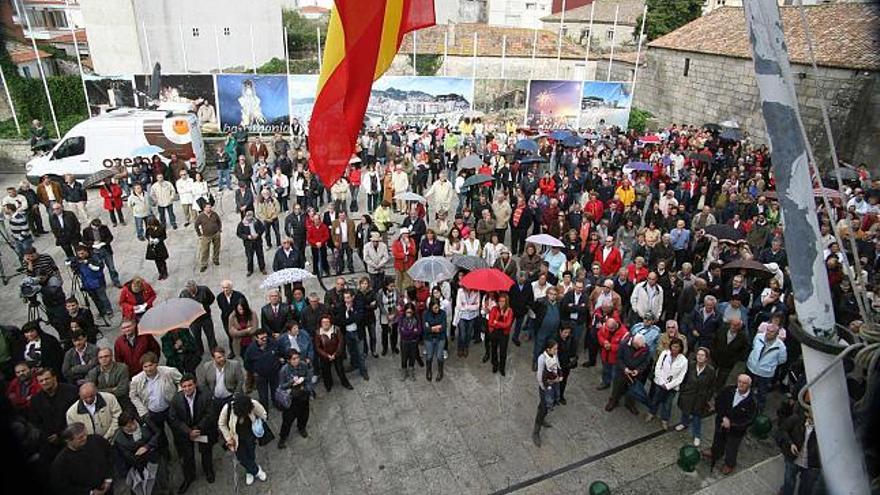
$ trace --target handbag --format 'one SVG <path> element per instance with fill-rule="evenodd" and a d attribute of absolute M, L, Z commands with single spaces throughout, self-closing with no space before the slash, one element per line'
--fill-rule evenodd
<path fill-rule="evenodd" d="M 291 391 L 280 384 L 275 390 L 274 394 L 274 398 L 275 404 L 279 409 L 286 410 L 290 408 L 292 402 Z"/>

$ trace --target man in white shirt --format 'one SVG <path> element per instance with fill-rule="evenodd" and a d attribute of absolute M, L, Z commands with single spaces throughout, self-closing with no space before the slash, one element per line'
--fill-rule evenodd
<path fill-rule="evenodd" d="M 203 363 L 196 369 L 197 386 L 206 392 L 213 398 L 215 408 L 218 412 L 225 404 L 231 400 L 234 394 L 243 393 L 244 389 L 245 378 L 242 366 L 239 361 L 227 359 L 225 348 L 215 347 L 212 351 L 212 360 Z"/>
<path fill-rule="evenodd" d="M 167 439 L 164 432 L 165 424 L 168 419 L 168 412 L 171 400 L 178 389 L 181 378 L 181 374 L 177 369 L 158 365 L 158 356 L 152 352 L 147 352 L 139 359 L 143 370 L 132 378 L 129 394 L 130 398 L 138 413 L 142 417 L 146 416 L 156 427 L 160 435 L 160 449 L 167 449 Z"/>

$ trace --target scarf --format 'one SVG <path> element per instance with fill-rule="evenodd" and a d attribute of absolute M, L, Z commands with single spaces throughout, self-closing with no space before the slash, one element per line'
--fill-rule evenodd
<path fill-rule="evenodd" d="M 513 225 L 514 227 L 518 227 L 520 222 L 520 219 L 526 207 L 525 205 L 521 205 L 523 206 L 518 206 L 515 210 L 513 214 Z"/>

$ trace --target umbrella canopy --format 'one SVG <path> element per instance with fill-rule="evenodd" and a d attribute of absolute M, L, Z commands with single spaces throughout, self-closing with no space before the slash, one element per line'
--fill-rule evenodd
<path fill-rule="evenodd" d="M 360 158 L 355 155 L 354 155 L 350 158 L 349 163 L 350 164 L 354 164 L 361 163 L 362 161 Z"/>
<path fill-rule="evenodd" d="M 139 332 L 159 336 L 176 329 L 189 327 L 192 322 L 205 313 L 204 308 L 201 303 L 189 298 L 170 298 L 154 306 L 145 312 L 138 325 Z"/>
<path fill-rule="evenodd" d="M 859 179 L 859 173 L 857 170 L 850 168 L 841 166 L 839 168 L 840 178 L 843 180 L 850 180 Z M 832 170 L 828 175 L 832 180 L 836 180 L 836 175 Z"/>
<path fill-rule="evenodd" d="M 556 130 L 551 133 L 550 136 L 552 138 L 559 141 L 563 140 L 572 135 L 571 131 L 565 130 Z"/>
<path fill-rule="evenodd" d="M 461 269 L 471 271 L 482 268 L 488 268 L 488 264 L 485 259 L 476 256 L 464 255 L 454 255 L 451 259 L 452 264 Z"/>
<path fill-rule="evenodd" d="M 739 129 L 735 129 L 731 128 L 732 129 L 726 129 L 721 132 L 719 136 L 721 139 L 733 141 L 739 141 L 743 139 L 743 133 Z"/>
<path fill-rule="evenodd" d="M 458 164 L 459 168 L 478 168 L 483 165 L 483 161 L 477 154 L 472 154 L 460 160 Z"/>
<path fill-rule="evenodd" d="M 429 256 L 418 259 L 407 272 L 413 280 L 432 283 L 451 279 L 459 269 L 453 263 L 444 257 L 440 256 Z"/>
<path fill-rule="evenodd" d="M 740 127 L 739 123 L 734 120 L 730 119 L 719 123 L 718 125 L 723 128 L 734 129 L 739 129 Z"/>
<path fill-rule="evenodd" d="M 543 157 L 539 156 L 530 156 L 520 160 L 521 165 L 522 164 L 543 163 L 545 163 L 548 161 Z"/>
<path fill-rule="evenodd" d="M 491 292 L 500 291 L 508 291 L 514 283 L 512 279 L 499 269 L 493 268 L 483 268 L 472 271 L 461 279 L 460 285 L 468 289 Z"/>
<path fill-rule="evenodd" d="M 308 271 L 300 268 L 286 268 L 272 273 L 266 278 L 260 286 L 261 289 L 267 289 L 282 286 L 288 284 L 298 283 L 310 278 L 315 278 L 315 275 Z"/>
<path fill-rule="evenodd" d="M 639 138 L 639 141 L 643 143 L 652 144 L 656 144 L 661 142 L 661 140 L 659 136 L 655 135 L 651 134 L 653 135 L 646 135 Z"/>
<path fill-rule="evenodd" d="M 426 204 L 427 202 L 426 198 L 413 192 L 409 191 L 404 191 L 406 192 L 399 193 L 394 196 L 394 199 L 398 200 L 409 201 L 417 201 L 421 203 Z"/>
<path fill-rule="evenodd" d="M 751 259 L 742 259 L 740 260 L 733 261 L 722 266 L 722 271 L 731 270 L 739 271 L 744 270 L 750 275 L 768 278 L 773 276 L 774 272 L 759 262 Z"/>
<path fill-rule="evenodd" d="M 707 123 L 702 126 L 702 127 L 711 131 L 716 132 L 721 130 L 721 126 L 715 123 Z"/>
<path fill-rule="evenodd" d="M 741 231 L 736 229 L 732 226 L 724 224 L 714 224 L 708 226 L 704 229 L 706 234 L 715 237 L 719 240 L 726 240 L 737 241 L 743 239 L 744 235 Z"/>
<path fill-rule="evenodd" d="M 87 188 L 97 185 L 103 182 L 103 180 L 116 174 L 117 170 L 114 168 L 109 168 L 100 170 L 92 174 L 83 180 L 83 186 Z"/>
<path fill-rule="evenodd" d="M 695 152 L 694 153 L 690 153 L 688 156 L 689 159 L 706 163 L 708 163 L 711 161 L 711 157 L 703 153 L 699 153 Z"/>
<path fill-rule="evenodd" d="M 839 191 L 831 188 L 822 187 L 820 188 L 814 188 L 814 197 L 819 198 L 823 196 L 823 194 L 830 199 L 841 199 L 842 195 Z"/>
<path fill-rule="evenodd" d="M 150 144 L 151 145 L 146 145 L 136 148 L 131 152 L 132 156 L 149 156 L 153 155 L 160 154 L 165 150 L 158 146 Z"/>
<path fill-rule="evenodd" d="M 464 181 L 462 185 L 462 189 L 468 188 L 476 185 L 480 185 L 486 182 L 491 182 L 495 180 L 495 178 L 491 176 L 484 174 L 475 174 Z"/>
<path fill-rule="evenodd" d="M 570 135 L 563 140 L 562 143 L 564 147 L 575 148 L 583 146 L 585 142 L 580 136 Z"/>
<path fill-rule="evenodd" d="M 526 242 L 529 242 L 538 245 L 563 248 L 565 244 L 555 237 L 548 234 L 536 234 L 530 236 L 526 238 Z"/>
<path fill-rule="evenodd" d="M 537 143 L 533 140 L 529 139 L 520 139 L 516 144 L 516 150 L 535 152 L 539 151 Z"/>
<path fill-rule="evenodd" d="M 645 162 L 631 162 L 627 164 L 624 167 L 628 167 L 632 170 L 637 171 L 652 171 L 653 167 L 649 163 Z"/>

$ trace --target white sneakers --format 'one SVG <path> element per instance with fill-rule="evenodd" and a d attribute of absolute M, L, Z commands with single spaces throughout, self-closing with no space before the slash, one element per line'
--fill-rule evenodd
<path fill-rule="evenodd" d="M 256 476 L 261 482 L 265 482 L 267 479 L 267 473 L 260 467 L 258 467 L 258 472 Z"/>
<path fill-rule="evenodd" d="M 267 479 L 267 474 L 262 468 L 258 466 L 258 472 L 255 477 L 264 483 Z M 245 480 L 245 484 L 248 486 L 253 485 L 255 476 L 249 473 L 246 473 Z"/>
<path fill-rule="evenodd" d="M 694 448 L 695 447 L 699 447 L 701 443 L 701 441 L 699 437 L 695 437 L 693 441 Z"/>

